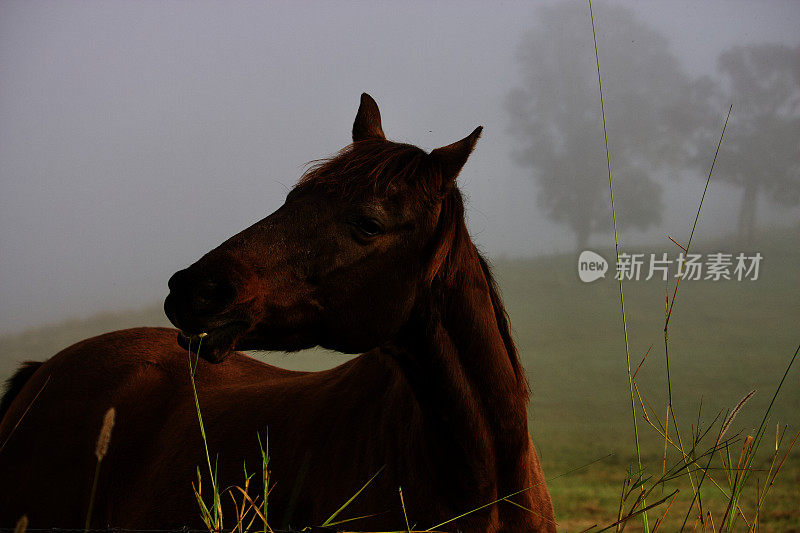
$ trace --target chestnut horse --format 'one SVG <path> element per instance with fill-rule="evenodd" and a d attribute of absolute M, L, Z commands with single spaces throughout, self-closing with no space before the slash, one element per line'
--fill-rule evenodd
<path fill-rule="evenodd" d="M 95 444 L 105 410 L 116 407 L 116 423 L 99 475 L 92 525 L 137 528 L 201 525 L 193 488 L 198 468 L 208 474 L 187 363 L 202 337 L 196 384 L 212 462 L 216 456 L 220 488 L 243 484 L 243 460 L 252 473 L 260 462 L 257 435 L 268 431 L 272 488 L 269 497 L 269 521 L 273 527 L 319 526 L 371 478 L 376 477 L 338 518 L 370 516 L 347 526 L 359 530 L 406 530 L 404 512 L 417 528 L 431 527 L 478 508 L 439 529 L 449 531 L 527 532 L 555 530 L 553 510 L 527 421 L 528 386 L 497 289 L 487 264 L 469 237 L 456 178 L 481 135 L 480 127 L 464 139 L 431 152 L 385 139 L 376 102 L 364 93 L 353 127 L 353 142 L 335 156 L 311 166 L 275 213 L 237 234 L 170 279 L 164 311 L 178 329 L 142 328 L 110 333 L 78 343 L 42 363 L 27 363 L 11 380 L 0 410 L 0 526 L 9 527 L 25 512 L 31 527 L 83 527 L 96 464 Z M 318 372 L 294 372 L 268 365 L 233 350 L 298 350 L 317 345 L 348 353 L 366 352 L 336 368 Z M 223 508 L 229 525 L 232 508 Z M 202 486 L 208 496 L 208 475 Z"/>

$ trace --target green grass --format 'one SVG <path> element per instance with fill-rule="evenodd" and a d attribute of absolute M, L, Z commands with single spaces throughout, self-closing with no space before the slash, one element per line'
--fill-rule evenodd
<path fill-rule="evenodd" d="M 576 254 L 535 260 L 498 261 L 497 268 L 515 335 L 528 370 L 534 396 L 530 413 L 533 438 L 541 454 L 547 475 L 552 475 L 613 452 L 614 456 L 584 472 L 550 482 L 560 525 L 569 531 L 614 521 L 619 503 L 619 491 L 627 468 L 636 464 L 624 344 L 618 307 L 618 286 L 611 277 L 586 285 L 577 280 Z M 670 325 L 670 351 L 674 404 L 685 440 L 696 420 L 701 400 L 705 425 L 722 409 L 732 409 L 751 389 L 759 390 L 736 417 L 728 436 L 740 431 L 753 436 L 800 338 L 800 317 L 797 232 L 776 232 L 757 249 L 765 256 L 759 281 L 683 282 Z M 665 290 L 663 281 L 627 282 L 625 296 L 632 367 L 636 367 L 652 344 L 650 354 L 636 377 L 639 388 L 664 419 L 667 402 L 663 337 Z M 800 458 L 795 450 L 787 461 L 767 501 L 762 531 L 787 531 L 800 528 L 799 492 Z M 773 434 L 776 422 L 788 423 L 795 432 L 800 424 L 800 397 L 796 367 L 787 379 L 770 417 Z M 641 449 L 648 474 L 660 474 L 664 441 L 643 421 L 637 404 Z M 678 530 L 691 497 L 691 489 L 686 482 L 675 506 L 684 500 L 683 511 L 672 510 L 662 530 Z M 697 252 L 739 251 L 734 245 L 698 243 Z M 716 498 L 712 484 L 704 485 L 703 497 Z M 615 256 L 611 249 L 598 251 L 607 258 Z M 763 446 L 769 449 L 769 430 Z M 654 248 L 631 251 L 659 252 Z M 628 529 L 642 526 L 631 522 Z"/>
<path fill-rule="evenodd" d="M 561 531 L 579 531 L 594 524 L 609 524 L 616 519 L 620 489 L 627 469 L 636 464 L 624 343 L 621 334 L 618 287 L 610 271 L 606 278 L 586 285 L 577 278 L 577 253 L 536 259 L 495 260 L 495 270 L 533 391 L 529 414 L 532 434 L 549 478 L 610 454 L 614 455 L 587 468 L 549 482 Z M 731 409 L 752 389 L 759 391 L 740 411 L 727 435 L 754 434 L 800 338 L 800 280 L 796 266 L 800 261 L 797 230 L 764 232 L 762 241 L 753 248 L 764 255 L 759 281 L 683 282 L 670 323 L 670 352 L 674 405 L 685 441 L 697 419 L 698 408 L 702 400 L 702 418 L 707 425 L 720 410 Z M 663 420 L 667 400 L 663 336 L 665 287 L 662 281 L 630 281 L 624 286 L 632 367 L 636 367 L 651 345 L 652 350 L 637 376 L 636 383 Z M 166 324 L 159 307 L 133 314 L 102 315 L 98 320 L 75 321 L 0 338 L 0 377 L 7 378 L 17 360 L 45 359 L 70 343 L 104 331 L 133 326 Z M 761 531 L 800 531 L 800 452 L 792 451 L 767 498 Z M 789 424 L 792 436 L 800 427 L 800 370 L 793 367 L 772 410 L 761 452 L 753 466 L 768 468 L 764 460 L 773 445 L 775 423 Z M 297 369 L 327 368 L 345 360 L 347 356 L 319 350 L 295 354 L 261 354 L 267 362 Z M 641 418 L 641 410 L 637 404 L 642 461 L 649 474 L 660 474 L 664 442 Z M 682 490 L 660 531 L 678 531 L 692 496 L 688 481 L 670 484 Z M 714 518 L 721 517 L 722 497 L 708 480 L 703 485 L 703 506 L 710 504 Z M 697 239 L 695 252 L 742 251 L 735 245 Z M 743 495 L 744 509 L 754 501 L 755 477 Z M 637 249 L 625 246 L 626 252 L 659 252 L 656 246 Z M 670 493 L 666 490 L 648 497 L 648 504 Z M 604 258 L 613 258 L 613 249 L 596 249 Z M 641 528 L 640 520 L 630 521 L 626 530 Z M 650 511 L 651 528 L 661 513 Z M 666 241 L 660 248 L 672 252 L 675 247 Z"/>

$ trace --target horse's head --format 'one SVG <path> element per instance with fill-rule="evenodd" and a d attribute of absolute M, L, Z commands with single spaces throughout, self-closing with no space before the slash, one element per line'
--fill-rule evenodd
<path fill-rule="evenodd" d="M 279 210 L 221 244 L 191 266 L 174 274 L 169 281 L 170 293 L 165 302 L 165 311 L 172 323 L 182 331 L 178 342 L 196 347 L 204 332 L 202 357 L 218 362 L 234 349 L 298 350 L 316 345 L 351 353 L 369 350 L 392 338 L 409 318 L 421 291 L 427 289 L 443 263 L 449 230 L 442 222 L 445 212 L 456 211 L 462 225 L 460 196 L 454 182 L 480 135 L 481 127 L 463 140 L 427 153 L 416 147 L 385 140 L 377 103 L 364 93 L 353 127 L 353 143 L 334 157 L 316 164 L 303 176 Z"/>

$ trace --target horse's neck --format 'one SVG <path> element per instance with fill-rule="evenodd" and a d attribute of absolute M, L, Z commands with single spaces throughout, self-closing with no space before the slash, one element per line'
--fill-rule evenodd
<path fill-rule="evenodd" d="M 472 248 L 472 254 L 476 267 L 462 273 L 458 283 L 443 287 L 432 313 L 422 313 L 412 322 L 411 331 L 405 332 L 404 341 L 407 360 L 401 361 L 407 379 L 414 392 L 423 414 L 442 437 L 452 439 L 476 466 L 475 472 L 494 472 L 497 485 L 498 497 L 523 488 L 528 479 L 527 466 L 530 442 L 527 425 L 527 386 L 513 348 L 504 338 L 497 320 L 496 312 L 504 313 L 503 309 L 495 309 L 491 297 L 489 281 L 477 263 L 477 252 Z"/>

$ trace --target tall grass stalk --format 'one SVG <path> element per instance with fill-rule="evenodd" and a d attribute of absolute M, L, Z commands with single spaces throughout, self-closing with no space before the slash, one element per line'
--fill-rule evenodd
<path fill-rule="evenodd" d="M 196 491 L 196 496 L 202 512 L 204 521 L 208 527 L 219 530 L 223 528 L 221 501 L 216 471 L 212 468 L 208 446 L 206 433 L 204 427 L 195 380 L 195 375 L 199 359 L 199 354 L 203 338 L 201 335 L 197 346 L 194 363 L 192 363 L 191 340 L 189 347 L 189 356 L 188 360 L 189 368 L 189 375 L 199 424 L 208 468 L 212 486 L 213 499 L 211 512 L 207 507 L 203 501 L 202 497 L 199 490 L 201 486 L 200 481 L 200 472 L 198 467 L 198 488 Z"/>
<path fill-rule="evenodd" d="M 602 83 L 593 10 L 591 0 L 589 0 L 589 7 L 594 44 L 601 109 L 609 185 L 611 209 L 614 233 L 616 258 L 619 259 L 619 242 L 614 199 L 612 174 L 603 96 Z M 619 276 L 619 291 L 621 312 L 630 394 L 631 408 L 634 432 L 637 463 L 640 474 L 643 470 L 642 465 L 634 395 L 633 381 L 631 372 L 630 355 L 625 308 L 622 276 Z M 642 505 L 645 510 L 642 514 L 643 529 L 645 533 L 649 533 L 648 517 L 646 511 L 646 503 L 643 499 Z"/>
<path fill-rule="evenodd" d="M 704 481 L 708 475 L 714 455 L 710 453 L 705 468 L 701 469 L 702 473 L 695 489 L 693 498 L 686 512 L 682 526 L 684 529 L 694 506 L 694 502 L 698 500 L 698 515 L 701 523 L 704 523 L 701 501 L 701 495 L 700 490 Z M 733 420 L 744 405 L 757 391 L 753 390 L 744 397 L 733 409 L 721 425 L 714 445 L 714 449 L 718 447 Z M 710 516 L 710 510 L 707 515 Z M 698 433 L 699 431 L 699 423 L 698 425 Z"/>
<path fill-rule="evenodd" d="M 399 487 L 398 490 L 404 517 L 407 532 L 410 533 L 411 528 L 409 524 L 408 518 L 405 505 L 403 496 L 402 487 Z"/>
<path fill-rule="evenodd" d="M 352 496 L 338 509 L 320 526 L 323 527 L 329 527 L 364 518 L 375 515 L 369 515 L 343 520 L 335 521 L 336 517 L 354 501 L 377 477 L 381 472 L 385 469 L 386 465 L 384 465 Z"/>
<path fill-rule="evenodd" d="M 265 435 L 264 444 L 262 445 L 261 435 L 257 433 L 257 437 L 261 459 L 263 490 L 263 498 L 262 502 L 263 510 L 262 516 L 264 523 L 263 533 L 266 533 L 271 530 L 268 525 L 268 502 L 270 479 L 269 463 L 270 459 L 269 454 L 269 434 L 267 428 Z"/>
<path fill-rule="evenodd" d="M 766 411 L 763 416 L 762 420 L 754 438 L 750 452 L 745 463 L 742 475 L 741 482 L 735 485 L 732 492 L 729 509 L 736 510 L 742 489 L 750 475 L 752 462 L 755 456 L 759 446 L 766 431 L 766 425 L 769 414 L 790 370 L 794 363 L 800 350 L 800 344 L 791 359 L 784 373 Z M 734 510 L 727 515 L 728 519 L 726 526 L 726 531 L 731 531 L 735 525 L 738 515 Z M 777 441 L 776 443 L 776 452 L 777 450 Z"/>
<path fill-rule="evenodd" d="M 672 415 L 672 422 L 675 430 L 679 448 L 684 460 L 688 460 L 674 407 L 669 354 L 669 324 L 683 273 L 684 263 L 680 263 L 678 270 L 676 282 L 671 299 L 667 298 L 668 304 L 665 314 L 664 338 L 668 403 L 668 410 Z M 684 252 L 684 257 L 688 258 L 693 238 L 714 169 L 732 111 L 733 105 L 731 104 L 724 122 L 716 150 L 710 167 L 705 185 L 687 243 L 685 247 L 679 245 Z M 696 488 L 694 478 L 690 470 L 688 475 L 694 495 L 698 502 L 701 523 L 703 522 L 702 513 L 702 500 L 699 493 L 699 484 Z M 665 433 L 669 429 L 665 427 Z"/>
<path fill-rule="evenodd" d="M 774 485 L 774 481 L 782 467 L 791 450 L 794 446 L 800 436 L 800 431 L 796 432 L 794 437 L 789 444 L 783 457 L 776 467 L 776 462 L 781 443 L 789 426 L 785 426 L 782 434 L 780 431 L 780 425 L 776 424 L 776 442 L 775 451 L 765 481 L 763 493 L 759 495 L 754 518 L 754 522 L 758 523 L 760 513 L 769 490 Z"/>

